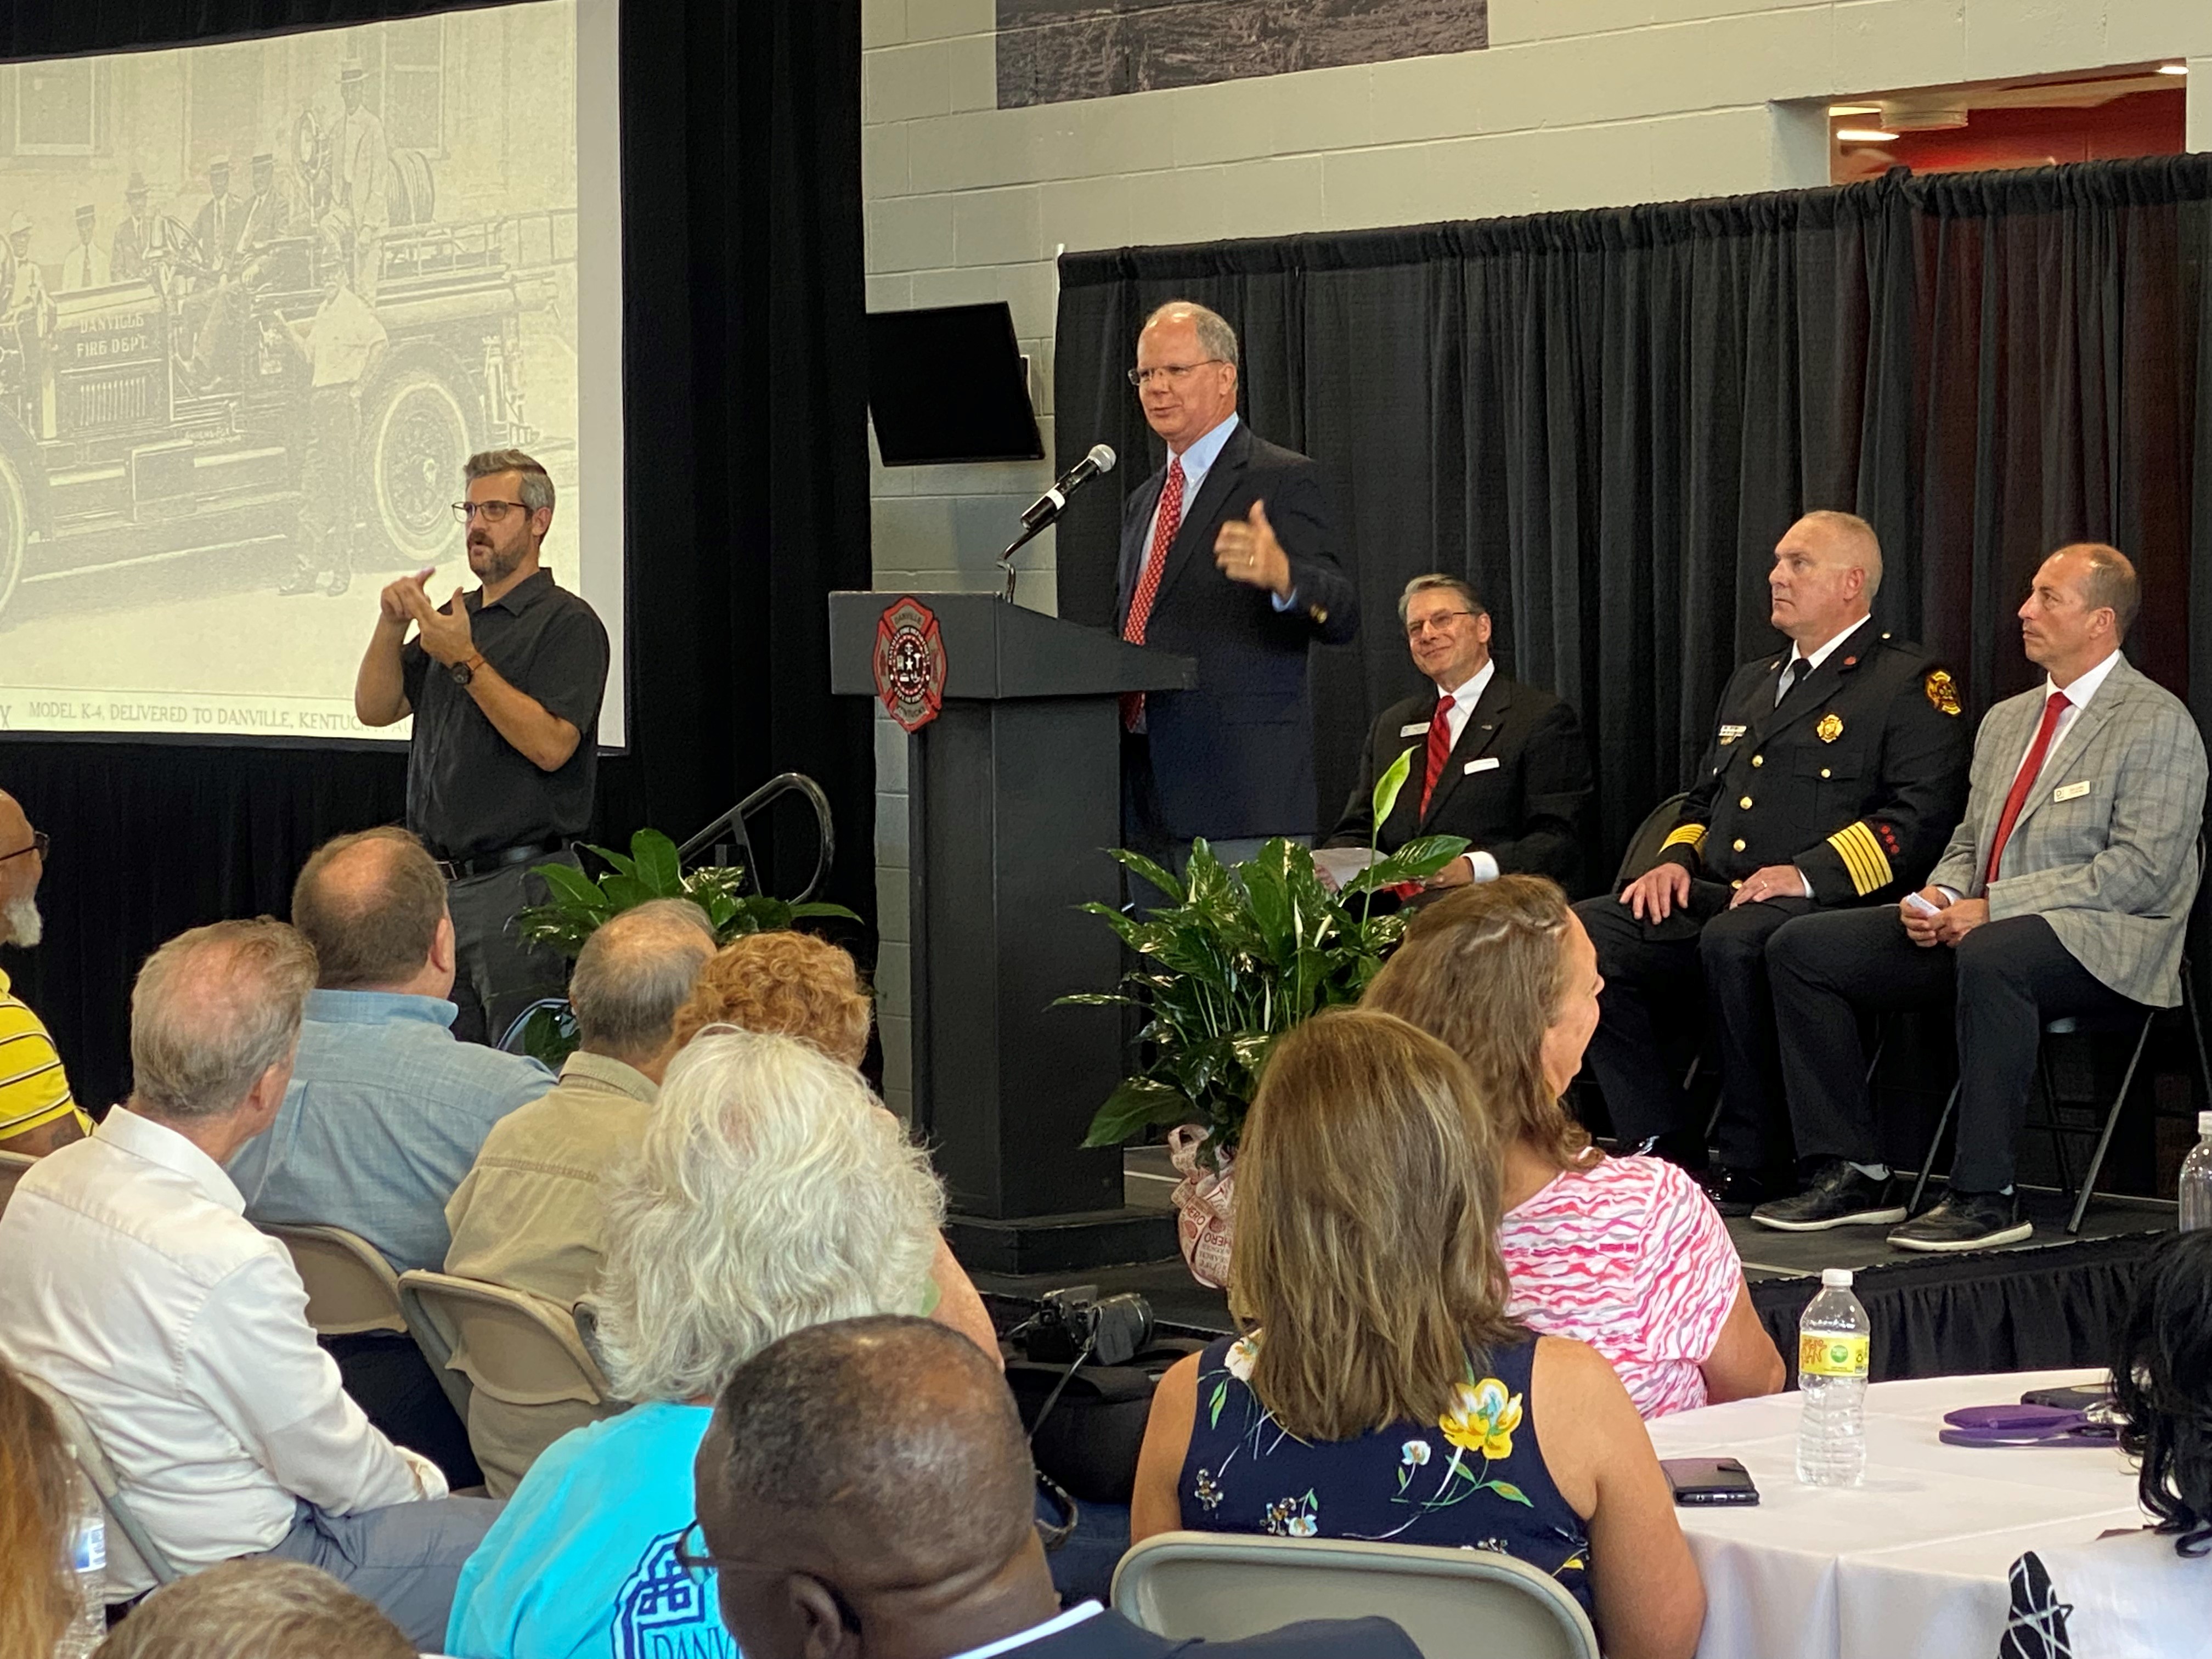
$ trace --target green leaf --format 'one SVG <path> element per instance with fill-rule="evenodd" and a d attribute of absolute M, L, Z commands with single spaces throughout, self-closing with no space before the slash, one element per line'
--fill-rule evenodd
<path fill-rule="evenodd" d="M 617 913 L 646 902 L 658 896 L 640 878 L 626 873 L 614 873 L 602 878 L 599 884 L 607 903 L 612 910 Z"/>
<path fill-rule="evenodd" d="M 543 878 L 556 902 L 566 908 L 585 910 L 604 916 L 610 909 L 600 887 L 578 870 L 562 862 L 535 866 L 532 872 Z"/>
<path fill-rule="evenodd" d="M 676 845 L 669 836 L 656 830 L 647 828 L 636 830 L 631 840 L 632 868 L 623 873 L 633 875 L 655 897 L 681 897 L 685 892 Z"/>
<path fill-rule="evenodd" d="M 1179 904 L 1184 902 L 1186 895 L 1183 883 L 1169 871 L 1153 860 L 1141 854 L 1124 849 L 1112 849 L 1110 855 L 1124 866 L 1149 883 Z"/>
<path fill-rule="evenodd" d="M 1376 780 L 1371 796 L 1372 822 L 1377 829 L 1389 817 L 1410 775 L 1413 749 L 1403 750 Z"/>
<path fill-rule="evenodd" d="M 1210 1399 L 1209 1429 L 1216 1427 L 1227 1397 L 1228 1385 L 1225 1380 L 1217 1385 Z"/>
<path fill-rule="evenodd" d="M 1119 1146 L 1151 1124 L 1181 1122 L 1191 1115 L 1191 1102 L 1182 1092 L 1169 1085 L 1142 1078 L 1125 1079 L 1095 1115 L 1083 1145 L 1087 1148 Z"/>
<path fill-rule="evenodd" d="M 1480 1486 L 1494 1492 L 1509 1500 L 1533 1508 L 1533 1503 L 1517 1486 L 1507 1481 L 1492 1480 L 1480 1483 Z"/>
<path fill-rule="evenodd" d="M 839 919 L 859 922 L 863 920 L 858 913 L 841 904 L 822 901 L 811 901 L 786 906 L 788 915 L 794 919 Z"/>
<path fill-rule="evenodd" d="M 1423 881 L 1467 851 L 1470 843 L 1462 837 L 1439 836 L 1415 838 L 1390 856 L 1379 860 L 1346 884 L 1349 890 L 1388 887 L 1401 881 Z"/>

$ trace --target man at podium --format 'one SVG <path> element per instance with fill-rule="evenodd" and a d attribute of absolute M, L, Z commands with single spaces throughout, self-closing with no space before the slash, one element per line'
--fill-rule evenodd
<path fill-rule="evenodd" d="M 1194 301 L 1172 301 L 1153 312 L 1141 330 L 1131 375 L 1150 427 L 1166 442 L 1168 460 L 1124 502 L 1116 615 L 1124 640 L 1195 658 L 1199 681 L 1192 690 L 1129 695 L 1123 702 L 1122 826 L 1126 846 L 1181 866 L 1194 837 L 1204 836 L 1225 860 L 1248 857 L 1270 836 L 1311 840 L 1317 825 L 1308 659 L 1310 642 L 1347 643 L 1358 631 L 1357 595 L 1341 568 L 1321 469 L 1310 459 L 1260 439 L 1236 415 L 1238 341 L 1225 319 Z"/>

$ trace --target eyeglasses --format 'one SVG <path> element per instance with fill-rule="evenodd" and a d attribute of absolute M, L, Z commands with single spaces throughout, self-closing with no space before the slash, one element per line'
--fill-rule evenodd
<path fill-rule="evenodd" d="M 1408 639 L 1417 639 L 1431 628 L 1443 630 L 1452 618 L 1476 616 L 1480 613 L 1466 610 L 1456 610 L 1432 613 L 1423 619 L 1408 622 L 1406 626 L 1406 633 Z"/>
<path fill-rule="evenodd" d="M 862 1629 L 860 1616 L 836 1586 L 814 1574 L 780 1565 L 716 1556 L 707 1547 L 702 1523 L 696 1517 L 678 1538 L 672 1552 L 675 1564 L 685 1572 L 702 1577 L 708 1571 L 761 1573 L 810 1578 L 830 1595 L 847 1627 L 857 1635 Z M 691 1547 L 696 1536 L 699 1548 Z"/>
<path fill-rule="evenodd" d="M 1226 362 L 1220 359 L 1206 359 L 1195 363 L 1175 365 L 1162 365 L 1149 368 L 1134 367 L 1126 372 L 1131 385 L 1141 391 L 1154 375 L 1163 377 L 1164 383 L 1170 386 L 1178 386 L 1198 368 Z"/>
<path fill-rule="evenodd" d="M 44 861 L 52 842 L 47 832 L 33 830 L 31 844 L 4 854 L 0 854 L 0 863 L 27 854 L 34 853 Z"/>
<path fill-rule="evenodd" d="M 532 510 L 519 501 L 491 501 L 471 502 L 464 501 L 453 503 L 452 509 L 456 519 L 465 526 L 473 517 L 480 514 L 488 524 L 496 524 L 503 521 L 510 509 L 528 512 Z"/>

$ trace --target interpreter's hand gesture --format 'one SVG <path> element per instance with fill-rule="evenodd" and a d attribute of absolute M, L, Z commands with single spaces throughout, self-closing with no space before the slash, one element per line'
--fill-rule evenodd
<path fill-rule="evenodd" d="M 1291 576 L 1287 557 L 1267 520 L 1263 501 L 1255 501 L 1247 519 L 1227 519 L 1218 534 L 1215 550 L 1217 568 L 1231 580 L 1273 592 L 1279 598 L 1288 599 L 1291 591 Z"/>
<path fill-rule="evenodd" d="M 434 608 L 420 585 L 395 584 L 403 590 L 410 616 L 417 627 L 420 641 L 427 653 L 439 662 L 449 666 L 465 660 L 475 653 L 470 618 L 464 602 L 465 590 L 457 586 L 444 609 Z"/>
<path fill-rule="evenodd" d="M 412 575 L 402 577 L 386 585 L 380 593 L 380 619 L 386 623 L 402 627 L 413 618 L 407 595 L 421 595 L 428 578 L 433 572 L 433 567 L 426 567 Z"/>

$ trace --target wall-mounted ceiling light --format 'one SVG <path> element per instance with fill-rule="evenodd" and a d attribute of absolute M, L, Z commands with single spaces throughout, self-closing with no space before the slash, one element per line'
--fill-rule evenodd
<path fill-rule="evenodd" d="M 2156 73 L 2171 76 L 2186 76 L 2189 72 L 2189 65 L 2185 63 L 2169 63 L 2158 65 Z"/>
<path fill-rule="evenodd" d="M 1881 112 L 1881 105 L 1874 103 L 1833 103 L 1827 106 L 1826 112 L 1832 118 L 1847 118 L 1878 115 Z"/>
<path fill-rule="evenodd" d="M 1894 142 L 1899 135 L 1887 131 L 1868 128 L 1838 128 L 1834 136 L 1840 142 L 1849 143 L 1884 143 Z"/>

